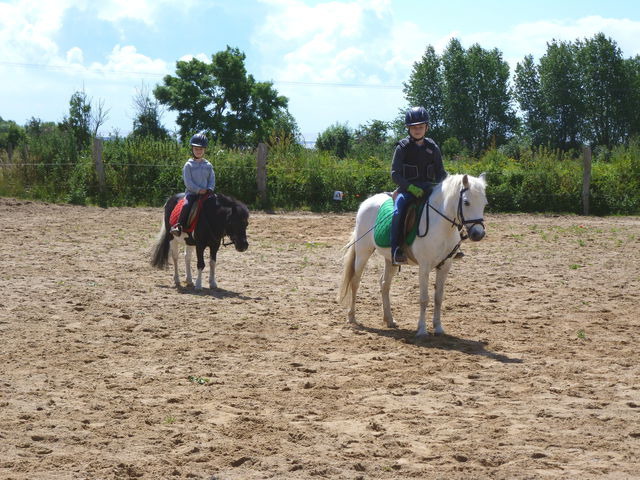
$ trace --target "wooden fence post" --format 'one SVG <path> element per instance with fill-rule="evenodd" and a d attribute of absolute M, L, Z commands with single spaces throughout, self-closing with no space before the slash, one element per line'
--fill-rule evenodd
<path fill-rule="evenodd" d="M 105 199 L 105 188 L 106 184 L 105 177 L 104 166 L 102 158 L 103 147 L 103 143 L 102 139 L 94 138 L 93 141 L 93 150 L 92 150 L 95 169 L 98 182 L 100 200 L 99 201 L 100 204 L 104 203 Z"/>
<path fill-rule="evenodd" d="M 583 146 L 583 174 L 582 197 L 583 215 L 589 215 L 590 182 L 591 178 L 592 150 L 590 146 L 586 145 L 587 146 Z"/>
<path fill-rule="evenodd" d="M 267 171 L 266 167 L 268 148 L 265 143 L 259 143 L 258 146 L 256 156 L 256 165 L 257 169 L 256 172 L 257 188 L 260 202 L 263 207 L 265 207 L 267 203 Z"/>

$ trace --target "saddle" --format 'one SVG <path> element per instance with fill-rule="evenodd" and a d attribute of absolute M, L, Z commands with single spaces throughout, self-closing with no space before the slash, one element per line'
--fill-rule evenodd
<path fill-rule="evenodd" d="M 203 204 L 205 200 L 215 195 L 212 193 L 205 193 L 207 194 L 200 195 L 197 200 L 192 206 L 188 217 L 187 224 L 183 226 L 182 231 L 186 233 L 191 233 L 196 227 Z M 178 201 L 178 202 L 172 211 L 170 217 L 170 227 L 176 225 L 180 217 L 181 212 L 185 202 L 185 196 Z"/>
<path fill-rule="evenodd" d="M 397 190 L 391 194 L 389 199 L 382 204 L 378 212 L 374 229 L 374 242 L 380 247 L 390 247 L 391 229 L 391 222 L 393 214 L 395 198 L 397 194 Z M 414 199 L 406 208 L 403 227 L 401 232 L 400 245 L 405 245 L 410 246 L 415 239 L 418 233 L 418 221 L 427 201 L 426 197 L 418 199 Z M 427 234 L 420 232 L 421 236 Z"/>

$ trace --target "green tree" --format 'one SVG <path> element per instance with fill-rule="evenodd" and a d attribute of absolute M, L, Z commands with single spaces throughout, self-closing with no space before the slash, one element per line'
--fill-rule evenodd
<path fill-rule="evenodd" d="M 77 151 L 79 152 L 90 146 L 91 138 L 91 101 L 84 91 L 76 91 L 72 96 L 69 103 L 69 115 L 65 117 L 60 126 L 63 130 L 70 132 L 74 136 Z"/>
<path fill-rule="evenodd" d="M 595 145 L 601 145 L 610 148 L 624 141 L 629 131 L 630 123 L 625 107 L 632 102 L 632 97 L 627 72 L 622 54 L 615 42 L 600 32 L 592 38 L 576 44 L 578 65 L 581 73 L 582 94 L 584 102 L 585 119 L 583 133 L 586 140 Z"/>
<path fill-rule="evenodd" d="M 481 48 L 479 44 L 475 44 L 466 51 L 466 59 L 470 75 L 471 99 L 474 107 L 470 118 L 473 128 L 471 135 L 471 149 L 477 153 L 494 145 L 500 145 L 505 143 L 509 137 L 513 135 L 517 122 L 512 106 L 512 99 L 509 87 L 509 66 L 502 58 L 502 54 L 496 49 L 489 51 Z"/>
<path fill-rule="evenodd" d="M 271 122 L 279 113 L 287 110 L 288 98 L 278 95 L 271 82 L 256 82 L 253 76 L 247 73 L 245 66 L 245 54 L 235 48 L 227 47 L 226 51 L 221 51 L 213 55 L 211 63 L 206 63 L 194 58 L 189 61 L 177 61 L 176 66 L 176 76 L 166 75 L 163 80 L 164 84 L 156 87 L 153 92 L 157 100 L 170 109 L 178 112 L 177 122 L 180 128 L 180 135 L 184 141 L 192 132 L 203 130 L 212 132 L 213 140 L 230 147 L 253 145 L 259 141 L 265 141 L 271 133 Z"/>
<path fill-rule="evenodd" d="M 344 158 L 349 154 L 352 149 L 353 139 L 353 132 L 347 125 L 336 123 L 325 130 L 318 135 L 315 145 L 318 150 L 330 152 L 340 158 Z"/>
<path fill-rule="evenodd" d="M 474 118 L 474 103 L 471 95 L 472 87 L 471 82 L 472 78 L 468 63 L 465 55 L 465 51 L 458 39 L 452 38 L 444 52 L 442 58 L 444 69 L 444 119 L 449 136 L 458 138 L 465 148 L 473 148 L 474 128 L 474 122 L 470 120 Z"/>
<path fill-rule="evenodd" d="M 15 148 L 25 136 L 25 130 L 15 122 L 10 120 L 5 121 L 0 116 L 0 149 L 4 149 L 7 153 L 9 162 L 12 162 L 13 152 Z"/>
<path fill-rule="evenodd" d="M 533 146 L 539 146 L 546 140 L 547 136 L 545 135 L 546 117 L 545 107 L 541 90 L 540 78 L 538 68 L 535 64 L 532 55 L 526 55 L 522 63 L 516 65 L 514 80 L 514 95 L 523 114 L 524 119 L 523 126 L 523 134 L 530 138 Z"/>
<path fill-rule="evenodd" d="M 434 48 L 429 44 L 420 61 L 414 63 L 408 82 L 404 84 L 403 92 L 407 101 L 410 106 L 422 106 L 428 111 L 430 119 L 430 131 L 429 136 L 436 138 L 445 138 L 445 101 L 444 97 L 445 85 L 442 60 L 435 52 Z"/>
<path fill-rule="evenodd" d="M 149 137 L 158 140 L 168 139 L 170 135 L 167 129 L 162 125 L 161 121 L 162 113 L 160 103 L 156 100 L 151 98 L 144 84 L 137 92 L 133 100 L 133 106 L 135 110 L 135 117 L 133 123 L 133 128 L 131 134 L 134 137 Z"/>
<path fill-rule="evenodd" d="M 391 127 L 390 123 L 379 120 L 371 120 L 371 121 L 359 126 L 353 133 L 352 149 L 356 158 L 360 158 L 375 157 L 373 156 L 384 157 L 389 156 L 391 151 L 391 143 L 396 140 L 389 135 Z"/>
<path fill-rule="evenodd" d="M 640 137 L 640 56 L 636 56 L 625 60 L 625 66 L 628 82 L 626 88 L 630 93 L 629 98 L 629 102 L 626 106 L 625 112 L 629 122 L 629 129 L 628 136 L 631 138 Z"/>
<path fill-rule="evenodd" d="M 548 129 L 546 143 L 555 148 L 566 150 L 579 147 L 581 142 L 580 134 L 583 130 L 584 114 L 583 88 L 577 58 L 575 46 L 569 42 L 560 42 L 553 40 L 547 47 L 547 52 L 540 60 L 540 76 L 541 92 L 547 110 L 546 121 Z"/>

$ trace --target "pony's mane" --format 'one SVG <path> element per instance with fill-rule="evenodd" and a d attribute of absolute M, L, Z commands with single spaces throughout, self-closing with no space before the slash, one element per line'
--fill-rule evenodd
<path fill-rule="evenodd" d="M 231 196 L 225 195 L 220 193 L 216 193 L 217 201 L 220 205 L 227 207 L 236 207 L 248 213 L 248 207 L 242 202 L 238 200 Z"/>
<path fill-rule="evenodd" d="M 448 175 L 442 183 L 442 192 L 445 198 L 451 195 L 458 195 L 462 187 L 462 181 L 465 174 L 456 174 L 452 175 Z M 473 192 L 484 192 L 486 185 L 485 181 L 481 178 L 468 175 L 467 176 L 469 183 L 469 190 Z"/>

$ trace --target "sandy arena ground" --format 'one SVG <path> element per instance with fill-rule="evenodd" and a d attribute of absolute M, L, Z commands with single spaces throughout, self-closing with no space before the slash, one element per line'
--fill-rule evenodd
<path fill-rule="evenodd" d="M 384 263 L 378 258 L 370 261 L 359 296 L 356 327 L 346 323 L 346 311 L 334 301 L 341 270 L 341 250 L 353 227 L 355 214 L 251 213 L 248 252 L 221 249 L 217 271 L 218 291 L 173 287 L 172 270 L 153 270 L 147 261 L 161 222 L 161 208 L 98 208 L 48 204 L 0 198 L 0 222 L 4 232 L 0 250 L 0 478 L 5 479 L 373 479 L 640 479 L 640 219 L 486 214 L 487 238 L 478 244 L 464 243 L 465 258 L 455 263 L 447 283 L 442 323 L 448 335 L 419 342 L 414 338 L 418 312 L 417 267 L 404 267 L 391 288 L 394 313 L 400 327 L 394 331 L 383 327 L 377 281 Z"/>

